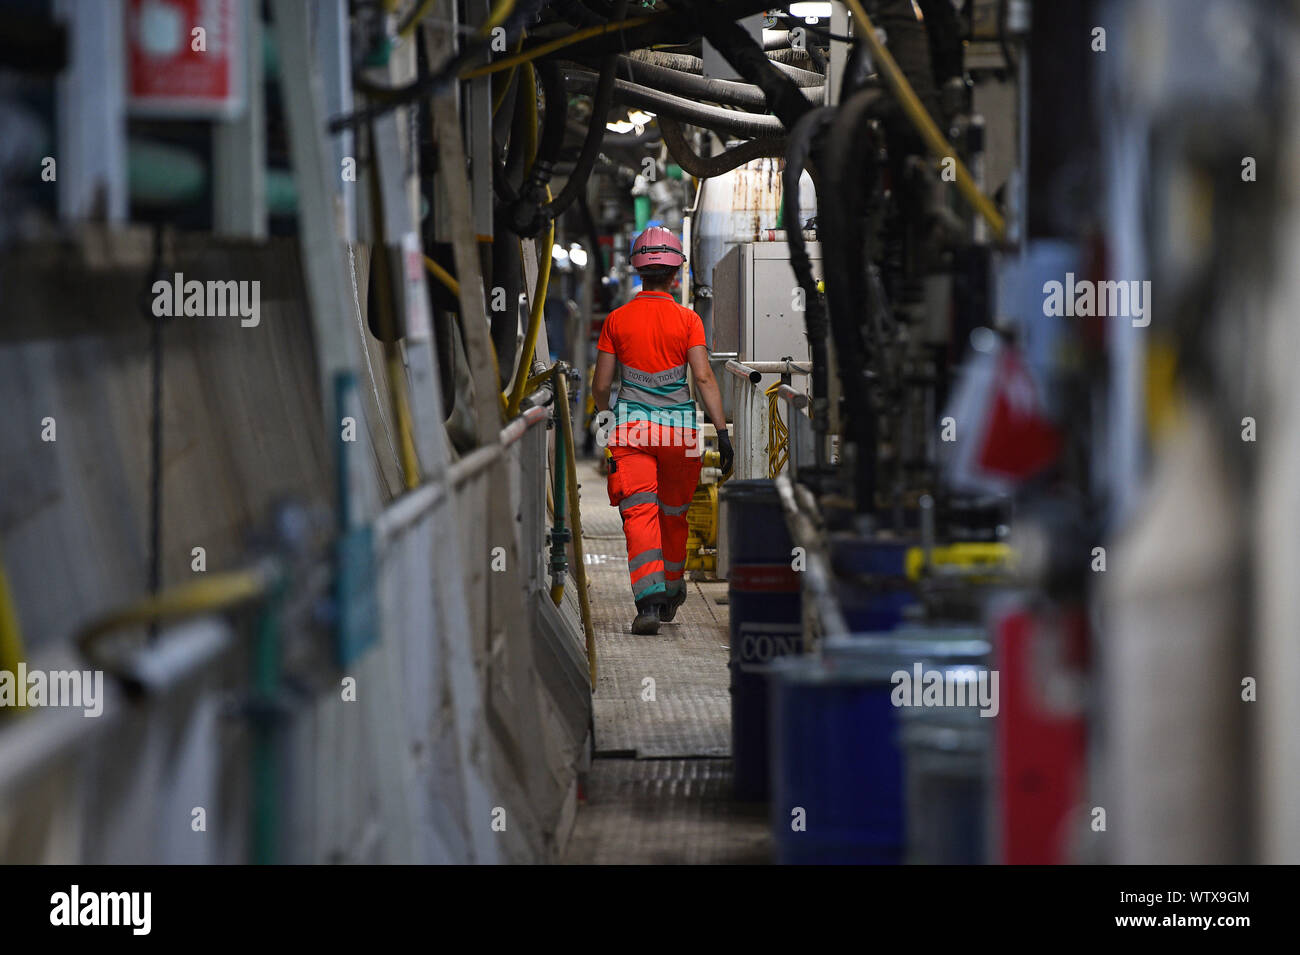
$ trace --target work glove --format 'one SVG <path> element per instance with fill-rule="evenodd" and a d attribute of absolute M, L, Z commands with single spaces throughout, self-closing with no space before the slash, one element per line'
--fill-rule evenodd
<path fill-rule="evenodd" d="M 717 430 L 717 438 L 720 457 L 720 472 L 725 477 L 730 475 L 733 469 L 734 457 L 734 451 L 726 427 Z"/>

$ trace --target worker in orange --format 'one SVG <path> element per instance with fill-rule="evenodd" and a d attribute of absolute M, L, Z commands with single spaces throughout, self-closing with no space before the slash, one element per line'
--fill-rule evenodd
<path fill-rule="evenodd" d="M 642 291 L 630 302 L 609 314 L 601 332 L 592 388 L 597 410 L 607 413 L 616 365 L 622 368 L 613 427 L 607 429 L 610 452 L 608 487 L 610 504 L 619 508 L 627 544 L 630 577 L 637 613 L 631 627 L 634 634 L 657 634 L 660 621 L 671 621 L 686 597 L 684 574 L 688 531 L 686 514 L 700 478 L 702 445 L 697 430 L 696 407 L 687 386 L 686 369 L 690 367 L 704 408 L 717 431 L 722 470 L 729 474 L 734 456 L 724 416 L 719 389 L 708 360 L 709 354 L 700 315 L 676 302 L 671 294 L 679 270 L 686 260 L 680 241 L 670 230 L 657 226 L 646 229 L 634 242 L 630 261 L 642 280 Z"/>

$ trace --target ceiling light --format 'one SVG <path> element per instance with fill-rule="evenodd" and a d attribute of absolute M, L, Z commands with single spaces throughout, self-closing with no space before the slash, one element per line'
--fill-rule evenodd
<path fill-rule="evenodd" d="M 792 17 L 802 17 L 807 23 L 813 23 L 820 19 L 830 18 L 832 11 L 832 4 L 828 2 L 798 2 L 788 5 L 788 11 Z"/>

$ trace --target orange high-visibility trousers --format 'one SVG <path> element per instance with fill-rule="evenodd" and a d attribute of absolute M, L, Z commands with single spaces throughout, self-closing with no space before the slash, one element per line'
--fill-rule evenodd
<path fill-rule="evenodd" d="M 627 544 L 629 572 L 635 601 L 677 593 L 683 586 L 688 530 L 687 511 L 698 484 L 702 460 L 695 430 L 652 426 L 654 440 L 639 442 L 634 437 L 629 443 L 624 426 L 619 429 L 621 441 L 612 442 L 608 489 L 610 503 L 619 507 Z"/>

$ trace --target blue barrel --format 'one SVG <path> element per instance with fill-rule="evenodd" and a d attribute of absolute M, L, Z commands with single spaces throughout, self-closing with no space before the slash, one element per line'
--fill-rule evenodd
<path fill-rule="evenodd" d="M 801 580 L 792 566 L 794 544 L 788 532 L 773 480 L 733 480 L 723 484 L 719 495 L 726 504 L 729 553 L 730 671 L 732 751 L 735 795 L 740 800 L 757 801 L 767 798 L 769 767 L 767 666 L 776 658 L 802 652 L 802 619 Z"/>
<path fill-rule="evenodd" d="M 904 751 L 901 744 L 902 710 L 892 700 L 895 673 L 920 663 L 926 668 L 985 661 L 989 645 L 981 641 L 900 639 L 882 633 L 827 643 L 821 656 L 780 661 L 772 667 L 771 719 L 773 747 L 771 816 L 777 861 L 784 864 L 900 864 L 907 857 L 908 833 Z"/>
<path fill-rule="evenodd" d="M 904 621 L 906 610 L 917 603 L 917 597 L 906 575 L 906 554 L 912 543 L 906 541 L 865 538 L 856 535 L 836 534 L 829 538 L 830 561 L 834 572 L 837 597 L 846 623 L 851 630 L 864 633 L 889 631 Z"/>

